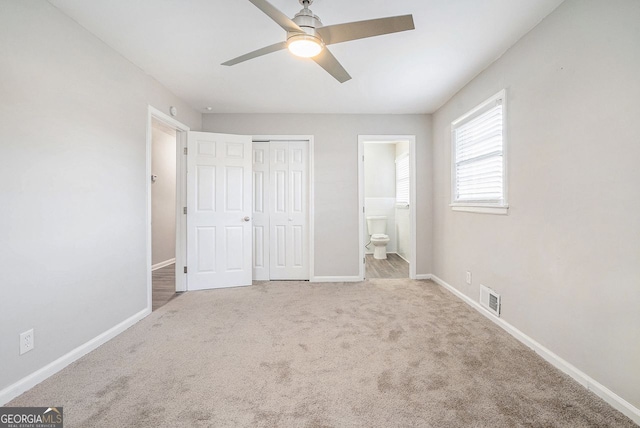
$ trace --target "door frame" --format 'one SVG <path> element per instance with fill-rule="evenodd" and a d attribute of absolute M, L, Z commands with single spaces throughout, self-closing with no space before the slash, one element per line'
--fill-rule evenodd
<path fill-rule="evenodd" d="M 383 143 L 409 142 L 410 186 L 410 196 L 411 202 L 409 205 L 410 227 L 410 247 L 411 253 L 409 259 L 409 279 L 416 279 L 416 249 L 417 245 L 416 240 L 416 160 L 416 135 L 358 135 L 358 194 L 359 206 L 358 210 L 359 216 L 359 255 L 360 259 L 359 268 L 359 277 L 362 282 L 365 278 L 365 252 L 364 247 L 366 243 L 364 231 L 365 220 L 364 205 L 365 200 L 364 189 L 364 142 Z"/>
<path fill-rule="evenodd" d="M 186 206 L 186 156 L 184 156 L 184 148 L 186 148 L 188 126 L 148 104 L 147 119 L 146 148 L 146 266 L 147 292 L 147 301 L 148 311 L 152 310 L 152 239 L 151 220 L 152 216 L 151 181 L 152 168 L 151 164 L 152 154 L 152 120 L 154 119 L 163 123 L 169 127 L 176 130 L 176 252 L 176 273 L 175 277 L 176 283 L 176 292 L 186 291 L 186 278 L 181 268 L 186 262 L 186 218 L 181 208 Z"/>
<path fill-rule="evenodd" d="M 309 194 L 308 208 L 309 216 L 308 220 L 309 222 L 308 250 L 309 262 L 309 281 L 312 281 L 315 276 L 314 263 L 315 258 L 314 255 L 315 242 L 314 238 L 315 234 L 314 229 L 315 222 L 314 197 L 314 135 L 254 135 L 252 138 L 252 143 L 278 141 L 307 141 L 309 145 L 308 156 L 308 178 L 309 186 L 308 190 Z"/>

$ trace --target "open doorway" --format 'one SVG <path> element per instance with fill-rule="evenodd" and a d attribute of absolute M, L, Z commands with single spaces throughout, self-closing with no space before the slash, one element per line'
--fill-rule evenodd
<path fill-rule="evenodd" d="M 415 278 L 415 136 L 359 136 L 360 170 L 359 179 L 361 224 L 360 239 L 363 265 L 360 272 L 362 278 Z"/>
<path fill-rule="evenodd" d="M 186 195 L 186 172 L 184 151 L 188 127 L 149 105 L 147 131 L 147 216 L 147 259 L 148 309 L 155 310 L 162 306 L 186 289 L 184 269 L 186 255 L 186 219 L 183 211 Z"/>
<path fill-rule="evenodd" d="M 177 138 L 176 129 L 171 127 L 152 117 L 151 142 L 151 209 L 152 273 L 152 310 L 158 309 L 176 296 L 175 266 L 176 260 L 176 187 L 177 170 L 176 166 L 177 158 L 176 152 Z"/>

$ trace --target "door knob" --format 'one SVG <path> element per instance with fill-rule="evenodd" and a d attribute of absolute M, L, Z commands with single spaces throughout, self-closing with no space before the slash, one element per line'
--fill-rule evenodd
<path fill-rule="evenodd" d="M 245 216 L 243 219 L 243 221 L 247 222 L 250 221 L 250 217 L 249 216 Z"/>

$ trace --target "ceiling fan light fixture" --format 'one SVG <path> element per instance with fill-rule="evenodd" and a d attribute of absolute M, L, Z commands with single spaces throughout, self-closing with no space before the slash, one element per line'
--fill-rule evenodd
<path fill-rule="evenodd" d="M 288 38 L 287 43 L 288 48 L 291 53 L 297 56 L 305 58 L 310 58 L 319 54 L 324 47 L 323 42 L 317 37 L 306 34 L 297 34 Z"/>

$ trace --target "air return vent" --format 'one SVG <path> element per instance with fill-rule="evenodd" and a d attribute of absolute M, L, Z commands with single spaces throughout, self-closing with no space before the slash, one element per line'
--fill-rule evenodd
<path fill-rule="evenodd" d="M 501 300 L 500 296 L 491 289 L 483 285 L 480 285 L 480 301 L 481 305 L 499 317 L 500 313 Z"/>

